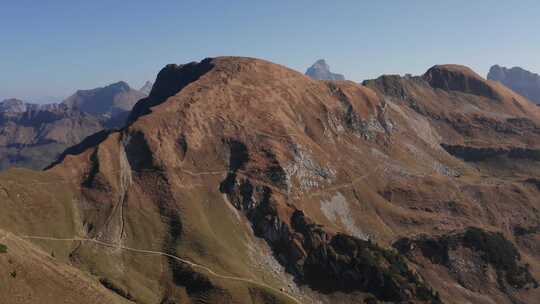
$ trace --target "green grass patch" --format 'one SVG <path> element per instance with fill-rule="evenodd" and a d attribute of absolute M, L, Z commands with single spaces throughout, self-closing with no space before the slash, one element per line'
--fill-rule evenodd
<path fill-rule="evenodd" d="M 0 243 L 0 253 L 7 253 L 7 246 L 3 244 Z"/>

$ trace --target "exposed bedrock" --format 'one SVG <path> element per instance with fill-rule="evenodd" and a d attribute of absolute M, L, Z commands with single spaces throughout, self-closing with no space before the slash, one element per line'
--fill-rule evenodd
<path fill-rule="evenodd" d="M 374 243 L 343 234 L 330 233 L 324 227 L 314 222 L 302 211 L 291 205 L 284 202 L 269 186 L 259 185 L 257 181 L 238 175 L 238 170 L 245 168 L 250 159 L 249 152 L 244 144 L 234 141 L 229 141 L 230 153 L 230 161 L 229 174 L 221 184 L 220 190 L 226 194 L 233 206 L 244 213 L 250 222 L 256 235 L 264 239 L 270 246 L 277 259 L 295 278 L 299 284 L 305 284 L 314 289 L 323 293 L 346 292 L 361 292 L 370 293 L 380 300 L 398 302 L 416 300 L 432 303 L 441 303 L 438 295 L 413 271 L 409 267 L 405 259 L 395 251 L 383 248 Z M 279 185 L 282 181 L 276 180 L 275 183 Z M 272 170 L 277 170 L 274 163 Z"/>

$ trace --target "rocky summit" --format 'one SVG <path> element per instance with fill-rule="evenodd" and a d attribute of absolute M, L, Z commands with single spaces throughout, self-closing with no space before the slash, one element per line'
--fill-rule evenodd
<path fill-rule="evenodd" d="M 540 108 L 499 83 L 485 80 L 467 67 L 441 64 L 416 77 L 385 76 L 359 84 L 348 81 L 318 81 L 279 65 L 253 58 L 219 57 L 182 65 L 168 65 L 159 73 L 150 95 L 136 104 L 125 128 L 100 134 L 67 151 L 59 162 L 42 172 L 13 169 L 0 174 L 0 266 L 10 275 L 0 276 L 0 298 L 20 299 L 17 303 L 56 303 L 58 297 L 76 303 L 515 303 L 536 303 L 540 296 L 540 180 Z"/>
<path fill-rule="evenodd" d="M 498 81 L 518 93 L 536 103 L 540 105 L 540 75 L 528 71 L 519 67 L 508 68 L 495 65 L 491 67 L 487 77 L 489 80 Z"/>
<path fill-rule="evenodd" d="M 314 79 L 319 80 L 345 80 L 344 76 L 340 74 L 333 73 L 330 71 L 330 67 L 326 62 L 324 59 L 319 59 L 321 60 L 316 61 L 312 66 L 308 68 L 305 74 L 306 75 Z"/>

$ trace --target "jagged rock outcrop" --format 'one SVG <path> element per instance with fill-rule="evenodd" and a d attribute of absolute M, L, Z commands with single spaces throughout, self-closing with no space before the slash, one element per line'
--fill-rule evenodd
<path fill-rule="evenodd" d="M 508 68 L 497 65 L 491 67 L 487 77 L 489 80 L 498 81 L 514 91 L 534 102 L 540 105 L 540 75 L 528 71 L 519 67 Z"/>
<path fill-rule="evenodd" d="M 498 84 L 480 79 L 465 69 L 442 65 L 421 77 L 384 76 L 361 85 L 346 81 L 317 81 L 281 66 L 253 58 L 219 57 L 183 65 L 168 65 L 160 72 L 150 96 L 138 102 L 125 128 L 100 134 L 66 153 L 61 161 L 39 174 L 12 170 L 1 174 L 0 227 L 19 235 L 53 236 L 57 241 L 36 240 L 44 250 L 54 250 L 57 263 L 79 269 L 116 295 L 138 303 L 186 303 L 202 300 L 208 303 L 376 303 L 380 301 L 399 303 L 533 303 L 540 295 L 535 283 L 540 271 L 536 228 L 540 223 L 540 191 L 533 180 L 540 170 L 539 161 L 527 153 L 540 149 L 540 110 L 525 99 Z M 472 161 L 457 157 L 443 148 L 463 146 L 468 148 L 511 149 L 504 155 Z M 422 240 L 422 235 L 438 244 L 447 237 L 458 245 L 435 255 L 424 255 L 422 242 L 410 241 L 411 246 L 393 246 L 398 239 Z M 24 211 L 15 192 L 30 186 L 23 181 L 34 182 L 24 198 Z M 65 189 L 62 197 L 46 199 L 59 183 Z M 512 150 L 526 152 L 508 161 Z M 482 230 L 468 234 L 463 228 L 473 226 Z M 44 179 L 55 183 L 49 188 L 40 184 Z"/>
<path fill-rule="evenodd" d="M 319 59 L 321 60 L 316 61 L 312 66 L 308 68 L 305 74 L 310 77 L 317 80 L 345 80 L 344 76 L 340 74 L 333 73 L 330 71 L 330 67 L 326 62 L 324 59 Z"/>

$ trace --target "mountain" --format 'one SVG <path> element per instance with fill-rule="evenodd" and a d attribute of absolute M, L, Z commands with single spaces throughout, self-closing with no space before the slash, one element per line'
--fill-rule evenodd
<path fill-rule="evenodd" d="M 149 95 L 152 89 L 153 83 L 149 81 L 146 81 L 144 85 L 139 89 L 139 91 L 146 95 Z"/>
<path fill-rule="evenodd" d="M 535 103 L 540 104 L 540 75 L 528 71 L 519 67 L 514 67 L 509 69 L 498 65 L 493 65 L 490 70 L 487 77 L 491 80 L 498 81 L 518 93 L 526 97 Z"/>
<path fill-rule="evenodd" d="M 5 270 L 0 296 L 24 303 L 55 303 L 52 295 L 58 294 L 67 302 L 80 300 L 72 291 L 73 286 L 87 286 L 83 291 L 110 303 L 473 303 L 536 303 L 540 295 L 537 281 L 540 277 L 540 108 L 497 82 L 487 81 L 465 66 L 435 65 L 422 76 L 406 77 L 388 75 L 359 84 L 347 81 L 317 81 L 282 66 L 253 58 L 221 57 L 180 65 L 170 64 L 161 70 L 150 95 L 136 104 L 125 127 L 90 137 L 64 154 L 61 160 L 43 172 L 15 169 L 0 173 L 0 245 L 0 262 Z"/>
<path fill-rule="evenodd" d="M 41 169 L 52 163 L 67 148 L 79 143 L 86 137 L 104 129 L 117 128 L 124 125 L 131 109 L 136 102 L 147 95 L 131 88 L 124 82 L 119 82 L 105 87 L 88 90 L 80 90 L 60 104 L 52 104 L 40 105 L 27 103 L 13 98 L 0 103 L 0 170 L 4 170 L 12 166 Z"/>
<path fill-rule="evenodd" d="M 130 111 L 137 101 L 147 96 L 147 94 L 131 88 L 126 82 L 121 81 L 104 87 L 87 90 L 79 90 L 62 102 L 70 107 L 75 108 L 83 112 L 95 115 L 104 115 L 112 117 L 123 114 Z"/>
<path fill-rule="evenodd" d="M 316 61 L 312 66 L 308 68 L 305 74 L 310 77 L 317 80 L 345 80 L 345 77 L 343 75 L 339 74 L 332 73 L 329 66 L 324 59 L 319 59 L 321 60 Z"/>

